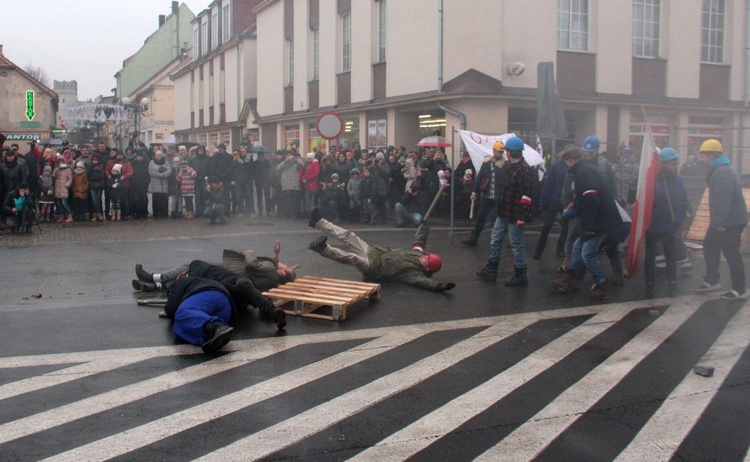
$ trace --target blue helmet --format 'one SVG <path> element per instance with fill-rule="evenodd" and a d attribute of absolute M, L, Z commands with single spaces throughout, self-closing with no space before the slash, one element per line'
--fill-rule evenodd
<path fill-rule="evenodd" d="M 666 148 L 661 149 L 658 154 L 660 162 L 663 163 L 671 161 L 680 158 L 678 154 L 673 148 L 669 147 L 664 147 Z"/>
<path fill-rule="evenodd" d="M 580 150 L 587 152 L 598 152 L 600 147 L 600 140 L 594 135 L 590 135 L 585 139 L 583 144 Z"/>
<path fill-rule="evenodd" d="M 505 149 L 512 151 L 523 151 L 524 149 L 524 142 L 518 137 L 513 137 L 509 138 L 505 143 Z"/>

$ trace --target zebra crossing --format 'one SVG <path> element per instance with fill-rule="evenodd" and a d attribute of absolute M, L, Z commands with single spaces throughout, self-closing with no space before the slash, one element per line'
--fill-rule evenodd
<path fill-rule="evenodd" d="M 279 459 L 305 457 L 327 460 L 385 461 L 396 460 L 642 460 L 699 459 L 748 460 L 750 403 L 748 391 L 750 384 L 750 309 L 744 304 L 691 296 L 423 324 L 233 341 L 225 354 L 210 357 L 187 345 L 0 358 L 0 454 L 3 460 L 95 461 L 100 460 L 196 460 L 209 461 Z M 691 371 L 695 364 L 708 364 L 716 368 L 713 377 L 700 377 Z"/>

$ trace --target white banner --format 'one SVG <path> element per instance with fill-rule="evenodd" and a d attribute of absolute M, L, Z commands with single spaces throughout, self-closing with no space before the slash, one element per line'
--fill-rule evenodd
<path fill-rule="evenodd" d="M 459 130 L 462 140 L 468 151 L 475 169 L 475 175 L 486 157 L 491 156 L 493 152 L 492 147 L 496 141 L 501 141 L 504 143 L 516 134 L 510 133 L 499 135 L 486 135 L 464 130 Z M 523 156 L 525 161 L 531 166 L 541 165 L 539 169 L 539 179 L 541 180 L 544 174 L 544 162 L 541 154 L 537 152 L 534 148 L 524 144 Z"/>

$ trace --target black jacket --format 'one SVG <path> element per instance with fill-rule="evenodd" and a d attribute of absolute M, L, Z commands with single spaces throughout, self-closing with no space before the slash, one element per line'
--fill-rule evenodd
<path fill-rule="evenodd" d="M 598 236 L 623 223 L 615 203 L 615 199 L 610 184 L 602 170 L 593 164 L 581 160 L 569 168 L 568 172 L 573 175 L 574 193 L 574 204 L 576 213 L 581 219 L 582 238 L 586 239 L 586 233 L 593 233 Z"/>
<path fill-rule="evenodd" d="M 196 277 L 186 277 L 175 282 L 169 290 L 167 302 L 165 306 L 165 313 L 169 318 L 173 318 L 182 302 L 189 297 L 195 294 L 206 291 L 217 291 L 226 295 L 232 303 L 232 317 L 234 318 L 236 314 L 236 308 L 234 302 L 230 293 L 224 285 L 216 281 L 204 278 Z"/>

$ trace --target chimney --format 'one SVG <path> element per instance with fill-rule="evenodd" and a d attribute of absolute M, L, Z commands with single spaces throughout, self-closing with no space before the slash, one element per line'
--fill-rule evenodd
<path fill-rule="evenodd" d="M 166 20 L 166 16 L 164 15 L 159 15 L 159 28 L 160 28 L 165 24 Z"/>
<path fill-rule="evenodd" d="M 172 1 L 172 14 L 177 15 L 179 15 L 179 6 L 178 1 Z"/>
<path fill-rule="evenodd" d="M 4 45 L 0 44 L 0 56 L 3 56 L 3 46 Z"/>

